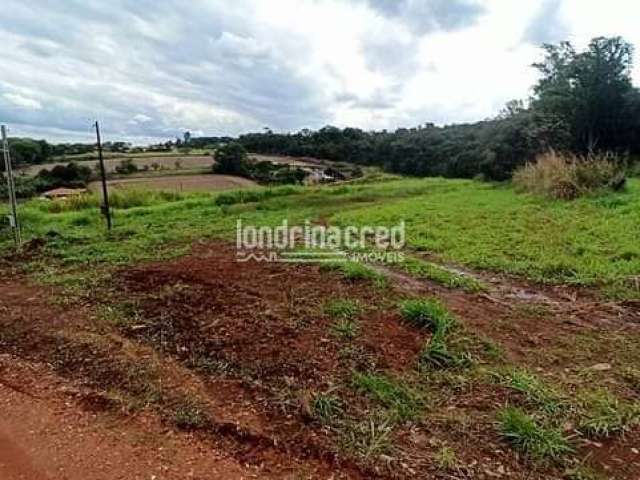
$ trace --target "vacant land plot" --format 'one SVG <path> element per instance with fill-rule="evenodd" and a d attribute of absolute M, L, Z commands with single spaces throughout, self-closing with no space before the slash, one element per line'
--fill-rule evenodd
<path fill-rule="evenodd" d="M 65 403 L 76 417 L 89 410 L 97 419 L 117 419 L 146 438 L 139 455 L 152 465 L 152 445 L 162 441 L 162 427 L 174 439 L 175 459 L 189 458 L 194 474 L 206 478 L 205 467 L 230 478 L 407 478 L 626 479 L 640 475 L 639 331 L 640 319 L 636 241 L 639 233 L 640 185 L 632 180 L 627 192 L 563 203 L 515 194 L 509 187 L 461 180 L 380 178 L 378 182 L 312 188 L 286 187 L 206 194 L 156 196 L 151 203 L 120 202 L 113 233 L 107 236 L 95 203 L 51 209 L 51 203 L 31 202 L 20 208 L 29 244 L 19 255 L 11 255 L 7 239 L 1 270 L 13 280 L 0 284 L 0 351 L 14 362 L 38 366 L 21 396 L 37 395 L 53 374 L 70 394 Z M 234 234 L 237 218 L 254 225 L 312 222 L 347 225 L 394 225 L 404 219 L 407 230 L 406 262 L 392 265 L 295 265 L 235 262 Z M 181 478 L 174 461 L 164 460 L 168 478 Z M 123 444 L 120 450 L 134 472 L 140 465 Z M 95 424 L 101 443 L 110 430 L 103 424 Z M 16 435 L 26 435 L 28 426 L 11 425 Z M 7 402 L 9 415 L 18 414 L 19 404 Z M 207 451 L 220 461 L 205 464 Z M 37 412 L 54 400 L 44 397 Z M 74 419 L 67 428 L 80 428 Z"/>
<path fill-rule="evenodd" d="M 219 190 L 235 189 L 245 187 L 255 186 L 257 184 L 249 179 L 228 175 L 220 175 L 208 174 L 206 175 L 184 175 L 162 176 L 154 176 L 135 178 L 129 178 L 110 180 L 108 185 L 112 188 L 120 190 L 126 189 L 137 190 L 141 189 L 146 190 L 156 190 L 180 192 L 203 192 Z M 100 182 L 92 182 L 88 188 L 93 192 L 99 192 L 101 187 Z"/>

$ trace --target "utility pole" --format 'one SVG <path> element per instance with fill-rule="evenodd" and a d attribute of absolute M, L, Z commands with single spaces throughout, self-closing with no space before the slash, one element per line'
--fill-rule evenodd
<path fill-rule="evenodd" d="M 21 235 L 17 213 L 17 204 L 14 181 L 11 162 L 10 153 L 7 137 L 6 126 L 1 125 L 2 146 L 5 166 L 5 170 L 7 177 L 9 201 L 11 205 L 11 213 L 9 217 L 11 227 L 14 234 L 14 239 L 17 247 L 19 247 L 21 243 Z"/>
<path fill-rule="evenodd" d="M 101 210 L 102 214 L 106 216 L 107 222 L 108 231 L 111 231 L 112 227 L 112 222 L 109 201 L 106 177 L 106 173 L 103 156 L 100 133 L 98 120 L 97 122 L 96 120 L 95 125 L 97 140 L 97 144 L 101 177 L 103 198 L 103 202 L 101 206 Z"/>

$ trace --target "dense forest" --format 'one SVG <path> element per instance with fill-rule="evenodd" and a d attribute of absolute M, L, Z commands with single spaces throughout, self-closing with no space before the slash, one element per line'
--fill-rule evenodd
<path fill-rule="evenodd" d="M 532 159 L 539 153 L 551 149 L 581 153 L 604 151 L 617 153 L 622 161 L 633 159 L 640 151 L 640 91 L 631 83 L 632 46 L 619 37 L 607 38 L 600 37 L 592 40 L 584 51 L 579 52 L 568 42 L 543 47 L 545 53 L 543 61 L 532 66 L 542 73 L 530 99 L 509 102 L 497 118 L 475 123 L 439 127 L 429 124 L 409 129 L 399 129 L 394 132 L 369 132 L 354 128 L 339 128 L 328 126 L 316 131 L 303 130 L 293 134 L 277 134 L 270 131 L 243 135 L 238 139 L 250 152 L 308 156 L 380 166 L 391 172 L 423 176 L 470 177 L 479 176 L 500 180 L 509 178 L 514 169 Z"/>

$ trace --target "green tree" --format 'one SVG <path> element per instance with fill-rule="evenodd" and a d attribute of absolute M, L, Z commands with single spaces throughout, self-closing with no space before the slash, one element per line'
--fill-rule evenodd
<path fill-rule="evenodd" d="M 592 40 L 584 52 L 579 52 L 568 42 L 563 42 L 557 45 L 544 45 L 545 57 L 543 61 L 533 65 L 541 72 L 542 77 L 534 88 L 533 109 L 539 121 L 568 129 L 571 145 L 560 145 L 578 151 L 591 151 L 597 149 L 620 149 L 620 132 L 624 130 L 629 118 L 625 114 L 627 104 L 633 89 L 630 75 L 632 63 L 633 47 L 620 37 L 599 37 Z"/>
<path fill-rule="evenodd" d="M 216 162 L 213 167 L 214 173 L 246 176 L 249 174 L 248 157 L 248 152 L 242 144 L 235 142 L 231 142 L 217 149 L 214 157 Z"/>

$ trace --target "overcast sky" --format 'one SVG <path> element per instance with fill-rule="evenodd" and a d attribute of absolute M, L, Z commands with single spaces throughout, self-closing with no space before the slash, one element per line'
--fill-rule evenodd
<path fill-rule="evenodd" d="M 327 124 L 375 129 L 407 127 L 429 122 L 441 124 L 479 120 L 495 115 L 507 100 L 527 97 L 537 74 L 529 65 L 540 56 L 537 44 L 568 39 L 581 46 L 597 35 L 621 35 L 640 47 L 640 2 L 631 0 L 212 0 L 3 0 L 0 6 L 1 73 L 0 78 L 0 122 L 9 124 L 11 134 L 61 141 L 92 141 L 90 123 L 96 118 L 102 122 L 106 140 L 125 140 L 141 143 L 172 138 L 188 129 L 196 135 L 231 135 L 270 127 L 277 131 L 317 128 Z M 640 84 L 640 67 L 633 70 L 635 84 Z"/>

